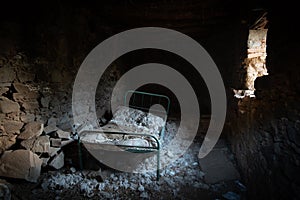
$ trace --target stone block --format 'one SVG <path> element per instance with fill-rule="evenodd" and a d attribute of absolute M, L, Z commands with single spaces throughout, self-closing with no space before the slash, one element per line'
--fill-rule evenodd
<path fill-rule="evenodd" d="M 9 92 L 9 88 L 8 87 L 0 86 L 0 95 L 1 95 L 7 92 L 8 90 Z"/>
<path fill-rule="evenodd" d="M 37 155 L 32 152 L 28 150 L 18 150 L 14 151 L 8 151 L 4 153 L 0 159 L 0 176 L 13 178 L 24 179 L 31 182 L 37 182 L 38 179 L 40 175 L 41 169 L 42 161 Z"/>
<path fill-rule="evenodd" d="M 20 111 L 20 107 L 18 103 L 8 99 L 9 98 L 4 97 L 0 97 L 0 113 L 5 113 L 18 112 Z"/>
<path fill-rule="evenodd" d="M 8 149 L 16 143 L 16 139 L 17 135 L 7 134 L 9 135 L 4 135 L 0 136 L 0 154 L 1 154 L 6 150 Z"/>
<path fill-rule="evenodd" d="M 44 128 L 44 132 L 45 134 L 49 134 L 58 130 L 58 128 L 54 125 L 51 124 L 45 127 Z"/>
<path fill-rule="evenodd" d="M 20 139 L 24 140 L 39 136 L 42 134 L 44 126 L 42 123 L 36 122 L 31 122 L 27 124 L 26 124 L 23 131 L 21 133 L 18 137 L 18 139 Z"/>
<path fill-rule="evenodd" d="M 12 82 L 15 79 L 16 75 L 14 69 L 9 67 L 2 67 L 4 68 L 0 68 L 0 82 L 4 83 L 8 82 Z"/>
<path fill-rule="evenodd" d="M 31 113 L 21 113 L 20 120 L 25 123 L 33 122 L 35 119 L 35 115 Z"/>
<path fill-rule="evenodd" d="M 49 166 L 54 167 L 52 168 L 58 169 L 62 168 L 64 165 L 64 154 L 65 153 L 61 152 L 59 154 L 55 156 L 53 160 L 50 162 Z"/>
<path fill-rule="evenodd" d="M 56 133 L 59 138 L 66 139 L 71 139 L 71 133 L 66 131 L 64 131 L 60 129 L 59 128 L 56 132 Z"/>
<path fill-rule="evenodd" d="M 25 124 L 19 121 L 5 120 L 3 124 L 5 131 L 10 134 L 19 134 L 20 132 L 20 130 L 23 126 Z"/>
<path fill-rule="evenodd" d="M 50 138 L 51 146 L 54 147 L 61 147 L 62 143 L 61 144 L 62 140 L 60 138 L 56 139 L 58 138 Z"/>
<path fill-rule="evenodd" d="M 37 101 L 34 101 L 30 102 L 24 102 L 22 103 L 22 107 L 23 107 L 25 111 L 35 111 L 39 109 L 39 103 Z"/>
<path fill-rule="evenodd" d="M 50 143 L 49 136 L 38 136 L 40 137 L 28 139 L 21 142 L 21 145 L 28 150 L 31 150 L 32 152 L 45 153 L 49 153 L 50 151 Z"/>
<path fill-rule="evenodd" d="M 50 145 L 49 153 L 48 153 L 50 157 L 52 157 L 56 155 L 57 155 L 58 151 L 62 148 L 58 148 L 52 147 Z"/>
<path fill-rule="evenodd" d="M 26 94 L 30 92 L 30 91 L 29 87 L 21 83 L 13 83 L 13 86 L 17 93 L 24 94 Z"/>
<path fill-rule="evenodd" d="M 13 93 L 13 97 L 14 101 L 19 102 L 34 102 L 38 99 L 39 95 L 39 94 L 35 92 L 31 92 L 26 94 L 18 93 Z"/>

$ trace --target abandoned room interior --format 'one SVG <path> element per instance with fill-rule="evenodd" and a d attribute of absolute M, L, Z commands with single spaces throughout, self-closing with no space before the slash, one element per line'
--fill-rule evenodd
<path fill-rule="evenodd" d="M 299 35 L 296 6 L 287 1 L 278 3 L 274 1 L 170 0 L 144 0 L 70 1 L 55 0 L 37 2 L 21 1 L 11 1 L 1 6 L 0 19 L 0 199 L 10 200 L 51 199 L 202 199 L 242 200 L 263 199 L 300 199 L 300 93 Z"/>

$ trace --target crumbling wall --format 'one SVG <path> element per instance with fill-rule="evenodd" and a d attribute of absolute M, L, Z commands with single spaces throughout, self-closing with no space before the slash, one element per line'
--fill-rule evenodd
<path fill-rule="evenodd" d="M 299 68 L 300 64 L 298 58 L 299 50 L 296 46 L 296 41 L 299 41 L 297 32 L 292 31 L 294 26 L 292 23 L 287 23 L 292 17 L 288 15 L 283 18 L 274 13 L 270 17 L 270 22 L 274 22 L 268 31 L 268 55 L 267 59 L 269 75 L 257 78 L 255 82 L 255 98 L 246 97 L 242 99 L 237 99 L 229 96 L 230 103 L 227 120 L 230 128 L 227 135 L 236 158 L 242 176 L 247 186 L 248 199 L 300 199 L 299 192 L 300 176 L 298 172 L 300 165 L 300 131 L 299 127 L 300 117 L 299 95 L 300 87 L 298 79 L 300 73 Z M 282 27 L 285 28 L 283 32 Z"/>
<path fill-rule="evenodd" d="M 265 28 L 268 22 L 266 17 L 267 13 L 265 12 L 254 24 L 250 29 L 248 34 L 247 47 L 247 57 L 243 60 L 241 69 L 239 70 L 239 74 L 240 78 L 241 88 L 237 89 L 233 89 L 236 98 L 243 98 L 246 96 L 255 97 L 255 87 L 254 87 L 256 78 L 268 75 L 268 71 L 266 67 L 267 45 L 267 35 L 268 29 Z"/>
<path fill-rule="evenodd" d="M 267 30 L 269 29 L 262 29 L 260 30 L 249 30 L 248 46 L 248 50 L 247 51 L 248 55 L 246 59 L 244 61 L 244 65 L 246 72 L 245 83 L 245 87 L 249 90 L 255 90 L 254 85 L 254 81 L 259 77 L 266 75 L 268 75 L 266 65 L 266 46 Z"/>
<path fill-rule="evenodd" d="M 237 160 L 248 189 L 248 196 L 252 199 L 288 199 L 299 198 L 299 186 L 300 176 L 298 172 L 300 165 L 300 120 L 299 114 L 300 107 L 296 105 L 299 99 L 295 98 L 296 92 L 284 92 L 284 87 L 282 87 L 282 94 L 278 95 L 276 90 L 269 90 L 260 94 L 255 100 L 248 97 L 241 100 L 236 100 L 237 105 L 234 116 L 231 119 L 231 133 L 228 137 L 232 144 L 232 148 Z M 292 103 L 295 107 L 292 109 L 287 106 Z M 282 97 L 280 101 L 278 96 Z"/>
<path fill-rule="evenodd" d="M 59 73 L 52 76 L 48 77 L 47 82 L 39 74 L 40 67 L 46 67 L 50 65 L 50 62 L 43 61 L 39 58 L 31 60 L 23 53 L 15 54 L 4 54 L 0 56 L 0 156 L 0 176 L 15 178 L 19 178 L 34 182 L 38 180 L 41 171 L 41 167 L 50 167 L 58 169 L 64 166 L 64 155 L 60 148 L 73 141 L 70 132 L 65 132 L 59 128 L 68 129 L 71 125 L 71 118 L 72 119 L 68 85 L 71 81 L 63 73 Z M 47 72 L 51 75 L 51 71 Z"/>
<path fill-rule="evenodd" d="M 18 53 L 14 55 L 1 55 L 0 58 L 1 62 L 0 71 L 1 76 L 0 80 L 1 96 L 1 126 L 9 126 L 8 123 L 19 123 L 17 127 L 22 128 L 21 123 L 27 123 L 31 121 L 38 121 L 46 124 L 48 123 L 57 125 L 63 128 L 67 128 L 71 127 L 71 123 L 70 118 L 72 117 L 70 100 L 72 78 L 63 70 L 54 69 L 46 71 L 41 75 L 40 69 L 43 68 L 49 69 L 51 66 L 51 62 L 37 58 L 33 60 L 29 60 L 27 56 L 23 53 Z M 45 81 L 44 77 L 48 77 Z"/>

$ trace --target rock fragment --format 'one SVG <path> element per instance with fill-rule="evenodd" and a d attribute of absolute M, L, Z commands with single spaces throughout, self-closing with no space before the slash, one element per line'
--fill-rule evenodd
<path fill-rule="evenodd" d="M 32 152 L 43 153 L 49 153 L 50 151 L 50 143 L 49 136 L 38 136 L 40 137 L 28 139 L 21 142 L 21 145 L 28 150 L 31 150 Z"/>
<path fill-rule="evenodd" d="M 56 133 L 59 138 L 66 139 L 71 139 L 71 133 L 69 132 L 58 129 L 56 132 Z"/>
<path fill-rule="evenodd" d="M 42 123 L 38 122 L 31 122 L 27 124 L 26 124 L 23 131 L 21 133 L 18 137 L 18 139 L 22 139 L 23 140 L 28 139 L 39 136 L 42 134 L 44 125 Z"/>
<path fill-rule="evenodd" d="M 0 154 L 4 152 L 4 151 L 8 149 L 16 143 L 16 139 L 17 135 L 7 134 L 9 135 L 4 135 L 0 137 Z"/>
<path fill-rule="evenodd" d="M 23 126 L 25 124 L 19 121 L 7 120 L 5 120 L 4 123 L 4 125 L 3 125 L 6 132 L 10 134 L 14 134 L 18 133 L 16 134 L 20 133 L 20 130 Z"/>
<path fill-rule="evenodd" d="M 7 98 L 2 96 L 1 98 L 0 96 L 0 113 L 7 113 L 18 112 L 20 111 L 20 107 L 18 103 L 11 100 Z"/>
<path fill-rule="evenodd" d="M 31 182 L 37 182 L 38 179 L 40 175 L 41 169 L 42 161 L 37 155 L 32 152 L 28 150 L 16 150 L 14 151 L 8 151 L 4 152 L 4 153 L 0 159 L 0 176 L 13 178 L 24 179 Z"/>
<path fill-rule="evenodd" d="M 61 152 L 56 156 L 55 156 L 53 160 L 50 162 L 49 166 L 54 167 L 52 168 L 58 169 L 62 168 L 64 165 L 64 154 L 65 153 Z"/>

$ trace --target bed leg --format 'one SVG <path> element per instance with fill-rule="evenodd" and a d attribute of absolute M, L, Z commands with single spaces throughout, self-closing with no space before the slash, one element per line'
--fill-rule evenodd
<path fill-rule="evenodd" d="M 158 150 L 157 157 L 157 181 L 159 181 L 160 175 L 160 150 Z"/>
<path fill-rule="evenodd" d="M 79 162 L 79 167 L 81 171 L 83 168 L 82 158 L 81 143 L 80 139 L 78 137 L 78 148 Z"/>

